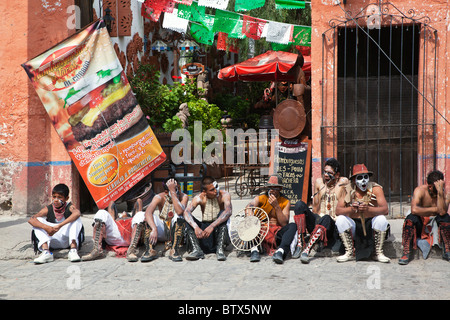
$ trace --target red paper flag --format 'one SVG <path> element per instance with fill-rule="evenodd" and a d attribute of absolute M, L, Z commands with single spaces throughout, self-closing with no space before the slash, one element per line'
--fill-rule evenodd
<path fill-rule="evenodd" d="M 243 22 L 242 33 L 246 35 L 248 37 L 257 40 L 261 38 L 262 32 L 267 21 L 249 16 L 245 15 L 243 15 Z"/>

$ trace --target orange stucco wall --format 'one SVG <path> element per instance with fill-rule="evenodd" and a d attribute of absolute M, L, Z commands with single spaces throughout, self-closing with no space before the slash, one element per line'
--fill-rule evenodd
<path fill-rule="evenodd" d="M 333 61 L 332 57 L 336 48 L 332 46 L 322 48 L 322 34 L 331 27 L 328 22 L 332 19 L 347 20 L 344 10 L 350 12 L 355 15 L 370 4 L 384 3 L 388 1 L 348 0 L 346 4 L 336 5 L 334 0 L 312 1 L 312 55 L 312 133 L 313 144 L 312 157 L 312 182 L 321 175 L 321 163 L 322 157 L 332 157 L 336 152 L 332 137 L 336 134 L 330 129 L 327 133 L 328 139 L 324 139 L 322 151 L 321 130 L 322 119 L 329 120 L 328 118 L 333 116 L 334 100 L 333 91 L 332 74 L 337 66 Z M 414 10 L 417 16 L 426 16 L 430 18 L 428 25 L 437 30 L 438 41 L 436 49 L 437 69 L 436 96 L 436 109 L 443 117 L 436 113 L 436 121 L 437 143 L 436 149 L 437 161 L 437 169 L 442 171 L 445 175 L 447 188 L 450 187 L 450 141 L 449 135 L 450 131 L 450 111 L 449 107 L 450 91 L 449 81 L 450 45 L 449 39 L 450 23 L 450 4 L 449 0 L 416 1 L 412 0 L 392 0 L 391 3 L 403 13 L 408 14 L 410 9 Z M 425 183 L 422 179 L 424 175 L 421 171 L 421 164 L 424 160 L 426 173 L 433 169 L 431 161 L 425 160 L 430 156 L 419 152 L 418 179 L 419 183 Z M 434 64 L 434 54 L 426 63 Z M 425 113 L 434 112 L 431 107 L 427 107 Z M 322 114 L 322 103 L 325 110 Z M 432 79 L 424 80 L 430 83 Z M 420 48 L 422 55 L 424 48 Z M 325 65 L 322 71 L 323 60 Z M 430 96 L 426 98 L 433 100 Z"/>
<path fill-rule="evenodd" d="M 78 180 L 68 154 L 54 129 L 44 108 L 21 65 L 69 36 L 75 30 L 69 30 L 66 24 L 71 12 L 67 13 L 68 6 L 73 5 L 74 0 L 18 0 L 0 3 L 0 13 L 1 17 L 0 38 L 2 45 L 0 52 L 0 87 L 2 92 L 0 98 L 0 213 L 29 214 L 37 212 L 41 207 L 49 202 L 52 186 L 58 183 L 65 183 L 74 191 L 71 195 L 71 200 L 77 204 Z"/>

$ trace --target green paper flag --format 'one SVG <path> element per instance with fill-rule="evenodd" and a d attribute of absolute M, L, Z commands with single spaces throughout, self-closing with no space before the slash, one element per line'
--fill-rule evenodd
<path fill-rule="evenodd" d="M 236 13 L 217 9 L 215 11 L 215 18 L 213 27 L 213 31 L 216 32 L 223 32 L 228 34 L 232 32 L 236 27 L 236 26 L 240 20 L 240 15 Z"/>
<path fill-rule="evenodd" d="M 306 46 L 310 47 L 311 45 L 311 27 L 298 26 L 294 26 L 293 31 L 293 42 L 295 45 Z"/>
<path fill-rule="evenodd" d="M 262 7 L 265 3 L 265 0 L 236 0 L 235 5 L 235 11 L 245 11 Z"/>
<path fill-rule="evenodd" d="M 214 32 L 211 31 L 207 28 L 201 25 L 193 24 L 191 24 L 190 29 L 190 33 L 191 35 L 197 42 L 208 45 L 212 45 L 214 42 Z"/>
<path fill-rule="evenodd" d="M 181 18 L 197 22 L 201 22 L 205 13 L 205 7 L 201 6 L 200 6 L 195 2 L 194 2 L 189 6 L 190 5 L 179 4 L 178 7 L 178 17 Z"/>
<path fill-rule="evenodd" d="M 184 18 L 182 19 L 190 20 L 192 15 L 191 12 L 191 6 L 186 5 L 182 4 L 179 4 L 178 7 L 178 13 L 177 13 L 179 18 Z"/>
<path fill-rule="evenodd" d="M 277 51 L 283 51 L 287 52 L 291 49 L 292 45 L 292 43 L 284 44 L 274 43 L 270 43 L 271 45 L 272 50 Z"/>
<path fill-rule="evenodd" d="M 199 23 L 207 29 L 214 34 L 213 29 L 214 22 L 215 20 L 215 16 L 213 15 L 204 14 L 200 16 L 198 16 L 197 22 Z"/>
<path fill-rule="evenodd" d="M 229 34 L 228 32 L 228 37 L 231 38 L 238 39 L 242 39 L 246 38 L 246 35 L 242 32 L 243 24 L 243 20 L 238 20 L 235 26 L 231 32 Z"/>
<path fill-rule="evenodd" d="M 304 9 L 305 7 L 305 1 L 297 0 L 275 0 L 276 8 L 277 9 Z"/>

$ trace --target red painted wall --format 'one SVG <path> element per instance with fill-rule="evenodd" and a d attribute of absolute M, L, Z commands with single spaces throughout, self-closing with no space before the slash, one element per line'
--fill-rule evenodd
<path fill-rule="evenodd" d="M 321 131 L 322 117 L 326 121 L 333 116 L 334 101 L 333 87 L 331 75 L 337 66 L 333 64 L 332 58 L 334 47 L 328 47 L 322 52 L 322 34 L 331 27 L 328 22 L 332 19 L 345 20 L 349 18 L 344 11 L 350 11 L 354 15 L 370 4 L 385 3 L 389 1 L 348 0 L 346 5 L 336 5 L 334 0 L 320 0 L 311 2 L 312 12 L 312 121 L 312 136 L 313 143 L 312 158 L 313 162 L 312 169 L 312 182 L 321 175 L 321 156 L 330 157 L 337 153 L 333 141 L 334 132 L 330 129 L 327 133 L 327 137 L 324 141 L 324 146 L 322 151 Z M 447 189 L 450 189 L 450 124 L 446 121 L 450 121 L 450 110 L 449 106 L 450 92 L 449 80 L 450 46 L 449 36 L 450 26 L 450 0 L 434 0 L 426 1 L 404 0 L 392 0 L 391 3 L 406 15 L 410 15 L 413 9 L 417 17 L 425 16 L 429 17 L 428 25 L 437 30 L 438 39 L 436 51 L 437 67 L 436 98 L 436 108 L 447 120 L 436 113 L 437 149 L 437 169 L 442 171 L 446 178 Z M 426 183 L 421 178 L 432 169 L 432 162 L 423 159 L 427 159 L 429 155 L 419 153 L 418 178 L 419 183 Z M 425 63 L 430 63 L 429 68 L 434 68 L 434 56 Z M 425 173 L 421 172 L 422 161 L 425 161 Z M 433 112 L 433 108 L 427 107 L 426 112 Z M 430 85 L 432 79 L 425 79 L 426 83 Z M 322 102 L 326 111 L 322 113 Z M 322 61 L 325 61 L 324 66 L 322 71 Z M 424 48 L 420 48 L 422 55 Z M 418 70 L 422 70 L 421 64 Z M 426 99 L 432 99 L 428 95 Z"/>
<path fill-rule="evenodd" d="M 67 21 L 71 13 L 67 13 L 69 6 L 74 4 L 74 0 L 18 0 L 0 3 L 0 41 L 2 45 L 0 52 L 0 87 L 2 91 L 0 99 L 0 213 L 25 214 L 33 214 L 49 202 L 53 185 L 60 183 L 66 183 L 72 191 L 71 200 L 78 204 L 78 176 L 63 145 L 54 129 L 44 108 L 21 65 L 64 39 L 75 31 L 67 28 Z"/>

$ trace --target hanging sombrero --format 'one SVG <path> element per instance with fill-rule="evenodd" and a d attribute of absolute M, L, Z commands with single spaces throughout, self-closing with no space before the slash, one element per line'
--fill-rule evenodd
<path fill-rule="evenodd" d="M 291 99 L 287 99 L 278 104 L 274 112 L 273 119 L 273 124 L 275 128 L 279 130 L 279 135 L 284 138 L 291 139 L 297 137 L 303 130 L 305 126 L 306 122 L 306 114 L 304 110 L 304 107 L 299 101 Z"/>
<path fill-rule="evenodd" d="M 233 245 L 237 250 L 248 251 L 257 246 L 261 243 L 267 234 L 269 229 L 269 218 L 267 213 L 263 209 L 256 207 L 249 207 L 243 209 L 236 213 L 233 213 L 230 219 L 230 238 Z"/>

